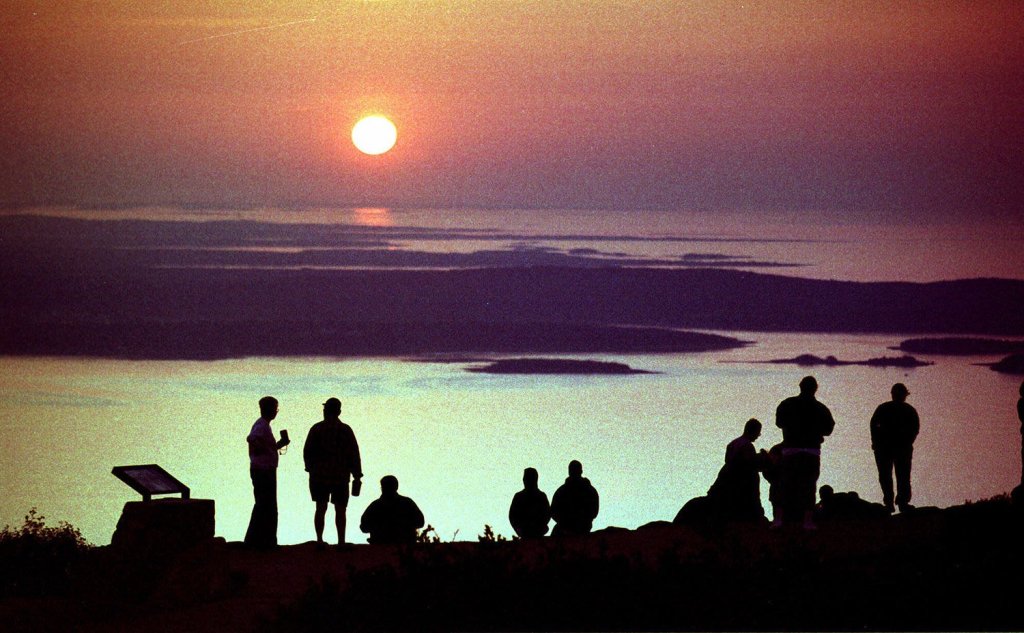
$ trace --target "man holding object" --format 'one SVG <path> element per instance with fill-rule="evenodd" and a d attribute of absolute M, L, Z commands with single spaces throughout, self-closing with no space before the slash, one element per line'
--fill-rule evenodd
<path fill-rule="evenodd" d="M 345 542 L 346 520 L 346 510 L 349 497 L 349 479 L 353 476 L 352 495 L 358 497 L 362 475 L 359 448 L 352 428 L 340 420 L 341 400 L 332 397 L 323 403 L 323 420 L 313 425 L 308 434 L 304 446 L 305 469 L 309 474 L 309 486 L 311 497 L 315 504 L 314 524 L 317 546 L 324 547 L 323 534 L 328 503 L 334 503 L 339 546 Z"/>
<path fill-rule="evenodd" d="M 286 431 L 282 431 L 282 440 L 275 440 L 270 424 L 277 416 L 279 404 L 275 397 L 267 396 L 259 401 L 261 415 L 254 424 L 247 438 L 250 461 L 250 474 L 253 486 L 254 504 L 249 525 L 244 540 L 245 544 L 254 548 L 269 549 L 277 546 L 277 529 L 278 519 L 276 470 L 278 466 L 278 451 L 290 443 Z"/>

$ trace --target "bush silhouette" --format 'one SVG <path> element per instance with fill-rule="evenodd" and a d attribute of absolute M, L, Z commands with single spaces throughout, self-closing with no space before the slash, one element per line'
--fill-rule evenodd
<path fill-rule="evenodd" d="M 33 507 L 25 517 L 23 525 L 18 529 L 6 525 L 0 535 L 0 595 L 40 595 L 61 593 L 68 588 L 71 567 L 92 547 L 82 536 L 78 529 L 66 522 L 61 522 L 55 527 L 46 526 L 44 517 Z"/>

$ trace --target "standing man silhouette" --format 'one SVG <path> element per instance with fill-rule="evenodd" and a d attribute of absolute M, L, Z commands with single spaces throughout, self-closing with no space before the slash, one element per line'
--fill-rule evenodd
<path fill-rule="evenodd" d="M 913 444 L 919 432 L 920 424 L 918 414 L 914 407 L 905 401 L 910 392 L 903 383 L 895 383 L 891 389 L 891 400 L 879 405 L 872 416 L 870 422 L 871 441 L 883 496 L 883 504 L 891 514 L 897 505 L 901 512 L 911 509 L 911 475 Z M 896 495 L 894 500 L 893 479 L 894 469 L 896 480 Z"/>
<path fill-rule="evenodd" d="M 273 397 L 267 396 L 259 400 L 260 416 L 253 425 L 247 438 L 250 461 L 250 474 L 253 486 L 254 504 L 248 528 L 244 540 L 245 545 L 262 549 L 270 549 L 277 546 L 277 529 L 278 519 L 276 470 L 278 466 L 278 450 L 291 443 L 283 429 L 281 441 L 275 440 L 270 423 L 276 418 L 279 408 L 279 402 Z"/>
<path fill-rule="evenodd" d="M 797 512 L 803 514 L 803 528 L 814 530 L 813 513 L 816 500 L 817 482 L 820 472 L 820 449 L 825 436 L 832 434 L 835 423 L 830 410 L 815 397 L 818 385 L 814 376 L 806 376 L 799 382 L 800 394 L 783 400 L 778 406 L 776 412 L 776 426 L 782 430 L 783 436 L 780 468 L 781 490 L 784 501 L 775 512 L 773 526 L 781 526 L 784 513 Z"/>
<path fill-rule="evenodd" d="M 1017 411 L 1018 417 L 1021 423 L 1022 447 L 1021 446 L 1022 468 L 1021 486 L 1024 486 L 1024 383 L 1023 381 L 1019 389 L 1020 398 L 1017 403 Z"/>
<path fill-rule="evenodd" d="M 305 469 L 309 474 L 309 488 L 312 499 L 315 503 L 314 524 L 317 546 L 323 547 L 323 535 L 328 504 L 333 502 L 335 509 L 335 519 L 339 545 L 345 543 L 346 519 L 346 510 L 349 497 L 349 479 L 353 477 L 352 495 L 358 496 L 362 477 L 360 451 L 353 430 L 340 420 L 341 404 L 339 399 L 332 397 L 323 403 L 323 420 L 313 425 L 307 436 L 303 451 Z"/>
<path fill-rule="evenodd" d="M 593 520 L 599 513 L 599 495 L 588 479 L 582 476 L 583 468 L 579 461 L 573 460 L 568 465 L 568 476 L 564 484 L 557 489 L 551 502 L 551 515 L 556 523 L 551 536 L 580 535 L 591 532 Z"/>

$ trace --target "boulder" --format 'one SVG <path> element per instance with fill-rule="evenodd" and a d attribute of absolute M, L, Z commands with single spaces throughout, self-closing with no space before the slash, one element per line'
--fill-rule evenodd
<path fill-rule="evenodd" d="M 215 504 L 213 499 L 188 499 L 168 498 L 148 501 L 134 501 L 126 503 L 112 538 L 111 547 L 139 555 L 158 555 L 175 553 L 212 540 L 215 532 Z"/>

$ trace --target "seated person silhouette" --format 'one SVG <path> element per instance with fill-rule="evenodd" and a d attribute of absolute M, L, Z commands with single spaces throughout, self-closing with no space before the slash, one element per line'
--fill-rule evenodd
<path fill-rule="evenodd" d="M 823 522 L 890 517 L 890 512 L 884 505 L 870 502 L 860 498 L 856 491 L 836 493 L 830 485 L 823 485 L 819 490 L 820 501 L 815 510 L 815 519 Z"/>
<path fill-rule="evenodd" d="M 760 456 L 754 446 L 754 441 L 761 435 L 762 425 L 756 418 L 746 421 L 742 435 L 729 443 L 726 449 L 724 464 L 707 494 L 716 518 L 725 521 L 764 521 L 764 512 L 760 499 L 760 475 L 767 453 L 762 450 Z"/>
<path fill-rule="evenodd" d="M 599 513 L 599 495 L 588 479 L 582 476 L 583 467 L 579 461 L 573 460 L 568 467 L 569 475 L 562 486 L 557 489 L 552 500 L 551 515 L 556 523 L 551 536 L 563 536 L 587 534 L 591 531 L 593 521 Z"/>
<path fill-rule="evenodd" d="M 424 517 L 417 505 L 412 499 L 398 494 L 398 481 L 396 477 L 389 475 L 381 479 L 381 496 L 367 507 L 362 516 L 360 524 L 361 532 L 369 534 L 369 544 L 410 544 L 416 542 L 417 530 L 424 525 Z"/>
<path fill-rule="evenodd" d="M 537 470 L 533 468 L 525 468 L 523 475 L 524 489 L 515 494 L 509 510 L 509 521 L 518 536 L 523 539 L 538 538 L 547 534 L 551 511 L 547 495 L 537 487 L 539 476 Z"/>

